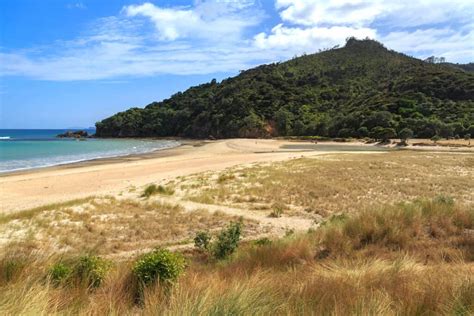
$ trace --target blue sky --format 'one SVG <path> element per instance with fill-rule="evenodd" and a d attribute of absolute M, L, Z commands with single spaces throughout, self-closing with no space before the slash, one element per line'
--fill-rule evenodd
<path fill-rule="evenodd" d="M 215 78 L 219 80 L 236 74 L 241 70 L 263 63 L 285 60 L 294 56 L 342 44 L 348 36 L 376 38 L 390 48 L 421 58 L 433 55 L 445 57 L 448 61 L 464 63 L 474 61 L 474 2 L 465 0 L 399 1 L 364 0 L 205 0 L 186 1 L 42 0 L 0 0 L 0 128 L 64 128 L 76 126 L 86 127 L 118 111 L 160 100 L 189 87 Z"/>

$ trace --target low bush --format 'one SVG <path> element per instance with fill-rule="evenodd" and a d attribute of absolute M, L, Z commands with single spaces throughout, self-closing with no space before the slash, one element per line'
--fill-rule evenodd
<path fill-rule="evenodd" d="M 157 193 L 157 186 L 155 184 L 151 184 L 146 187 L 142 195 L 142 197 L 149 197 Z"/>
<path fill-rule="evenodd" d="M 217 259 L 225 259 L 230 255 L 237 249 L 240 239 L 243 226 L 242 219 L 237 222 L 231 222 L 226 229 L 224 229 L 220 232 L 212 246 L 212 252 L 213 256 Z"/>
<path fill-rule="evenodd" d="M 228 226 L 220 231 L 220 232 L 211 243 L 212 236 L 207 232 L 198 232 L 194 239 L 194 244 L 196 248 L 202 251 L 206 251 L 216 259 L 219 260 L 224 259 L 231 255 L 237 248 L 239 243 L 242 231 L 243 226 L 243 222 L 242 218 L 235 222 L 230 222 Z"/>
<path fill-rule="evenodd" d="M 208 232 L 202 231 L 197 233 L 194 239 L 194 243 L 195 247 L 201 250 L 209 250 L 210 244 L 212 237 Z"/>
<path fill-rule="evenodd" d="M 97 256 L 86 255 L 79 258 L 77 262 L 73 268 L 73 275 L 77 278 L 80 283 L 85 285 L 88 287 L 99 287 L 104 280 L 111 266 L 111 262 Z"/>
<path fill-rule="evenodd" d="M 71 267 L 61 262 L 55 264 L 49 269 L 48 276 L 52 283 L 58 285 L 63 283 L 71 276 L 72 272 L 72 271 Z"/>
<path fill-rule="evenodd" d="M 171 188 L 165 186 L 159 185 L 157 188 L 157 193 L 165 195 L 172 195 L 174 194 L 174 190 Z"/>
<path fill-rule="evenodd" d="M 158 281 L 163 284 L 173 284 L 183 272 L 185 268 L 186 264 L 184 257 L 181 254 L 175 253 L 165 249 L 155 249 L 155 250 L 142 256 L 133 266 L 133 273 L 143 285 L 149 285 Z"/>
<path fill-rule="evenodd" d="M 166 187 L 161 185 L 149 184 L 145 189 L 142 195 L 140 196 L 148 198 L 149 197 L 156 194 L 168 195 L 172 195 L 174 194 L 174 190 L 171 188 Z"/>

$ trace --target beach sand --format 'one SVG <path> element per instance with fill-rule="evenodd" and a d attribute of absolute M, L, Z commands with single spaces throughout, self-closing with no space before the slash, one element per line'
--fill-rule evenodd
<path fill-rule="evenodd" d="M 149 154 L 108 159 L 102 159 L 54 167 L 4 174 L 0 176 L 0 213 L 6 214 L 49 204 L 62 202 L 94 195 L 116 195 L 128 192 L 135 189 L 140 190 L 147 184 L 205 171 L 218 171 L 235 165 L 259 162 L 271 162 L 306 156 L 319 155 L 337 151 L 343 146 L 364 146 L 364 152 L 369 152 L 367 147 L 378 148 L 361 142 L 341 143 L 333 143 L 334 150 L 310 148 L 307 142 L 280 140 L 231 139 L 212 141 L 184 141 L 182 146 Z M 324 146 L 332 144 L 325 142 Z"/>

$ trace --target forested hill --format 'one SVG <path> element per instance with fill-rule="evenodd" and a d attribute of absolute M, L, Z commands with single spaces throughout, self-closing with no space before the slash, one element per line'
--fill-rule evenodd
<path fill-rule="evenodd" d="M 344 47 L 295 58 L 287 62 L 264 65 L 245 71 L 235 77 L 224 80 L 220 83 L 213 81 L 178 93 L 163 101 L 149 104 L 144 109 L 134 108 L 116 114 L 96 124 L 98 137 L 182 136 L 195 138 L 254 137 L 293 135 L 314 135 L 334 137 L 393 137 L 403 129 L 412 129 L 415 137 L 449 136 L 470 134 L 474 136 L 474 73 L 450 65 L 430 64 L 387 49 L 380 43 L 370 40 L 358 40 L 350 38 Z"/>

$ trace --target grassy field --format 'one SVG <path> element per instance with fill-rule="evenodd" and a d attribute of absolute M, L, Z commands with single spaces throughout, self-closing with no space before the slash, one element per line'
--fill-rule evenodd
<path fill-rule="evenodd" d="M 0 217 L 0 251 L 15 244 L 49 253 L 77 253 L 84 252 L 105 255 L 113 255 L 130 254 L 159 246 L 174 246 L 191 242 L 196 232 L 200 230 L 215 230 L 236 217 L 228 216 L 219 212 L 211 213 L 204 209 L 191 212 L 186 212 L 184 208 L 178 205 L 166 204 L 137 199 L 124 199 L 118 200 L 111 197 L 91 198 L 56 205 L 48 206 Z M 246 234 L 253 235 L 256 225 L 251 221 L 246 221 Z"/>
<path fill-rule="evenodd" d="M 432 198 L 438 195 L 447 195 L 464 202 L 474 203 L 474 191 L 472 181 L 474 177 L 474 157 L 469 154 L 437 153 L 425 153 L 405 151 L 377 154 L 337 154 L 298 159 L 276 164 L 233 168 L 218 174 L 210 172 L 180 179 L 170 183 L 184 198 L 208 204 L 218 204 L 263 211 L 269 213 L 276 208 L 281 208 L 283 213 L 301 216 L 315 214 L 325 217 L 336 212 L 352 212 L 371 206 L 402 201 L 409 201 L 419 198 Z"/>
<path fill-rule="evenodd" d="M 334 154 L 270 164 L 242 166 L 215 173 L 202 173 L 143 188 L 122 197 L 96 197 L 43 207 L 0 217 L 0 315 L 76 314 L 83 315 L 242 315 L 474 315 L 474 203 L 473 199 L 474 157 L 466 154 L 417 152 L 403 151 L 374 154 Z M 234 249 L 231 242 L 237 233 L 227 223 L 237 223 L 237 218 L 224 210 L 230 207 L 278 222 L 291 218 L 315 219 L 316 227 L 305 231 L 289 229 L 284 236 L 264 237 L 261 222 L 243 216 L 242 240 L 234 252 L 230 251 L 223 257 L 215 256 L 216 243 Z M 158 272 L 160 279 L 145 283 L 136 272 L 139 263 Z M 199 231 L 213 236 L 209 247 L 193 248 L 193 239 Z M 174 253 L 167 254 L 151 252 L 154 247 L 173 249 Z M 146 261 L 138 252 L 150 252 Z M 189 202 L 201 207 L 190 211 Z M 178 252 L 184 257 L 185 265 L 178 260 Z M 161 265 L 152 266 L 157 257 Z M 222 212 L 209 211 L 222 207 Z"/>

